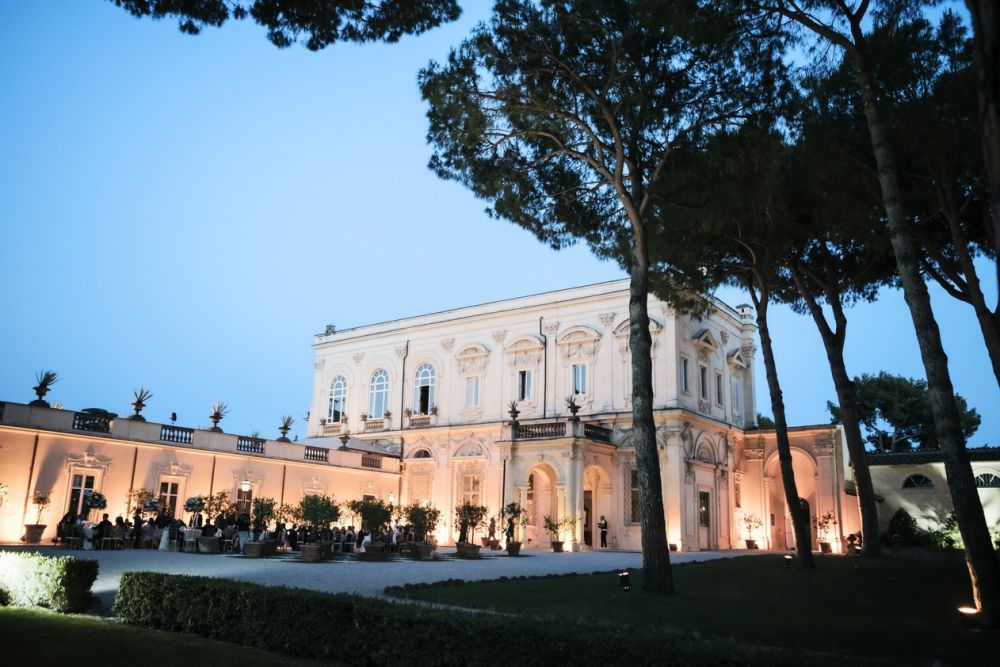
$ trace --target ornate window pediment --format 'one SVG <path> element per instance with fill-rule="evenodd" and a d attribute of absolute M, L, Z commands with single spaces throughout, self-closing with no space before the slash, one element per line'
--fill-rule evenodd
<path fill-rule="evenodd" d="M 703 329 L 694 335 L 692 339 L 696 349 L 698 349 L 700 354 L 710 355 L 721 348 L 716 340 L 711 331 L 707 329 Z"/>
<path fill-rule="evenodd" d="M 614 335 L 619 338 L 628 338 L 630 333 L 630 320 L 625 318 L 614 330 Z M 649 317 L 649 330 L 655 341 L 656 336 L 661 332 L 663 325 L 659 321 L 652 317 Z"/>
<path fill-rule="evenodd" d="M 590 327 L 580 325 L 570 328 L 557 338 L 557 345 L 564 358 L 568 359 L 577 358 L 593 358 L 599 349 L 601 334 Z"/>
<path fill-rule="evenodd" d="M 516 340 L 508 347 L 506 351 L 508 355 L 508 364 L 512 367 L 534 367 L 541 363 L 544 346 L 543 341 L 537 336 L 532 335 L 520 337 Z"/>
<path fill-rule="evenodd" d="M 65 465 L 67 470 L 75 467 L 99 470 L 105 473 L 110 466 L 112 459 L 95 453 L 93 446 L 90 446 L 86 451 L 81 454 L 66 454 L 65 459 Z"/>
<path fill-rule="evenodd" d="M 729 353 L 727 360 L 730 365 L 734 368 L 740 368 L 745 369 L 749 367 L 744 357 L 742 349 L 737 348 L 737 349 Z"/>
<path fill-rule="evenodd" d="M 468 443 L 459 448 L 454 455 L 455 458 L 469 458 L 484 457 L 485 455 L 483 447 L 476 443 Z"/>
<path fill-rule="evenodd" d="M 490 351 L 485 345 L 479 344 L 473 344 L 463 347 L 455 357 L 456 363 L 459 373 L 466 374 L 475 374 L 483 372 L 488 364 Z"/>

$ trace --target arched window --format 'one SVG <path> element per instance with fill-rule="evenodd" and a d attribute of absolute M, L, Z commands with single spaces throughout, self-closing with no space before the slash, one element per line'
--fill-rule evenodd
<path fill-rule="evenodd" d="M 914 474 L 907 477 L 902 484 L 902 489 L 933 489 L 934 485 L 930 479 L 924 475 L 920 474 Z"/>
<path fill-rule="evenodd" d="M 413 458 L 418 459 L 428 459 L 432 458 L 430 452 L 426 449 L 421 449 L 413 455 Z"/>
<path fill-rule="evenodd" d="M 979 488 L 1000 488 L 1000 476 L 987 472 L 976 475 L 975 480 L 976 486 Z"/>
<path fill-rule="evenodd" d="M 388 407 L 389 387 L 389 374 L 383 369 L 378 369 L 371 375 L 369 399 L 368 417 L 372 419 L 381 419 Z"/>
<path fill-rule="evenodd" d="M 416 414 L 424 415 L 429 414 L 431 407 L 435 405 L 435 372 L 433 366 L 426 363 L 419 366 L 415 372 L 414 381 L 414 393 L 413 406 L 412 410 Z"/>
<path fill-rule="evenodd" d="M 340 421 L 346 414 L 347 382 L 344 376 L 338 375 L 332 381 L 330 387 L 328 414 L 328 421 L 336 423 Z"/>

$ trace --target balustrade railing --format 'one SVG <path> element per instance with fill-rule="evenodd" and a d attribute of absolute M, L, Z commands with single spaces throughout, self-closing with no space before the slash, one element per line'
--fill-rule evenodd
<path fill-rule="evenodd" d="M 409 428 L 418 428 L 429 427 L 431 424 L 431 419 L 430 415 L 418 415 L 414 414 L 409 417 Z"/>
<path fill-rule="evenodd" d="M 362 458 L 361 463 L 362 467 L 378 469 L 382 468 L 382 457 L 374 454 L 362 454 Z"/>
<path fill-rule="evenodd" d="M 328 462 L 329 450 L 325 448 L 308 446 L 305 446 L 304 459 L 309 461 L 318 462 Z"/>
<path fill-rule="evenodd" d="M 331 423 L 327 423 L 323 425 L 323 436 L 333 436 L 338 435 L 341 433 L 343 425 L 341 422 L 335 422 Z"/>
<path fill-rule="evenodd" d="M 161 425 L 160 441 L 178 444 L 192 444 L 194 430 L 192 429 L 170 425 Z"/>
<path fill-rule="evenodd" d="M 83 413 L 75 413 L 72 428 L 76 430 L 103 433 L 110 433 L 110 425 L 113 418 L 111 417 Z"/>
<path fill-rule="evenodd" d="M 513 429 L 513 434 L 515 439 L 538 439 L 545 438 L 562 437 L 566 435 L 566 423 L 562 422 L 551 422 L 553 423 L 531 424 L 518 424 Z"/>
<path fill-rule="evenodd" d="M 584 425 L 584 436 L 591 439 L 611 444 L 612 430 L 598 425 L 586 423 Z"/>
<path fill-rule="evenodd" d="M 386 420 L 381 418 L 376 419 L 368 419 L 364 422 L 365 426 L 365 431 L 368 432 L 386 430 Z"/>
<path fill-rule="evenodd" d="M 265 454 L 265 441 L 260 438 L 255 438 L 247 436 L 238 436 L 237 441 L 237 451 L 246 453 L 259 454 Z"/>

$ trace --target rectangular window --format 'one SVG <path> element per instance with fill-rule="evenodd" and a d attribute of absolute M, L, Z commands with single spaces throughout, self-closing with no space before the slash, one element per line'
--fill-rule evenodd
<path fill-rule="evenodd" d="M 721 372 L 715 372 L 715 400 L 717 405 L 722 406 L 724 401 L 723 376 Z"/>
<path fill-rule="evenodd" d="M 176 482 L 162 481 L 160 485 L 159 502 L 162 511 L 173 517 L 177 516 L 176 512 L 179 484 Z"/>
<path fill-rule="evenodd" d="M 531 371 L 525 370 L 521 370 L 518 374 L 518 401 L 524 401 L 529 400 L 531 396 Z"/>
<path fill-rule="evenodd" d="M 587 369 L 585 365 L 581 364 L 574 364 L 572 367 L 573 394 L 587 394 Z"/>
<path fill-rule="evenodd" d="M 480 378 L 478 376 L 466 378 L 466 407 L 474 407 L 480 405 Z"/>
<path fill-rule="evenodd" d="M 84 491 L 94 489 L 95 481 L 95 475 L 75 474 L 72 477 L 72 481 L 70 499 L 68 511 L 75 514 L 80 514 L 82 510 L 82 499 Z"/>
<path fill-rule="evenodd" d="M 462 478 L 462 499 L 463 503 L 468 503 L 477 506 L 481 504 L 481 482 L 479 474 L 465 474 Z"/>
<path fill-rule="evenodd" d="M 699 492 L 699 503 L 698 507 L 699 521 L 699 526 L 706 528 L 710 527 L 710 492 Z"/>
<path fill-rule="evenodd" d="M 741 385 L 739 378 L 734 377 L 731 381 L 732 391 L 732 407 L 734 414 L 742 414 Z"/>
<path fill-rule="evenodd" d="M 636 524 L 641 523 L 640 497 L 638 475 L 637 470 L 633 468 L 629 472 L 629 492 L 628 497 L 629 505 L 626 509 L 626 516 L 629 523 Z"/>
<path fill-rule="evenodd" d="M 689 378 L 689 360 L 685 357 L 681 357 L 680 370 L 680 380 L 682 393 L 690 393 Z"/>
<path fill-rule="evenodd" d="M 709 396 L 708 394 L 707 375 L 707 368 L 704 366 L 699 366 L 699 395 L 702 400 L 708 400 Z"/>

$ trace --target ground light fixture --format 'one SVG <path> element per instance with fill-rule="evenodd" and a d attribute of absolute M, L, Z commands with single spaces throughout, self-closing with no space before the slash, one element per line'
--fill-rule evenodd
<path fill-rule="evenodd" d="M 619 583 L 620 587 L 623 592 L 629 592 L 631 588 L 630 583 L 630 575 L 629 571 L 625 570 L 618 573 Z"/>
<path fill-rule="evenodd" d="M 959 615 L 960 624 L 964 627 L 973 629 L 977 629 L 979 621 L 979 610 L 973 606 L 963 606 L 956 608 Z"/>
<path fill-rule="evenodd" d="M 792 555 L 785 555 L 783 561 L 784 559 L 784 566 L 786 569 L 791 568 L 794 558 Z"/>

